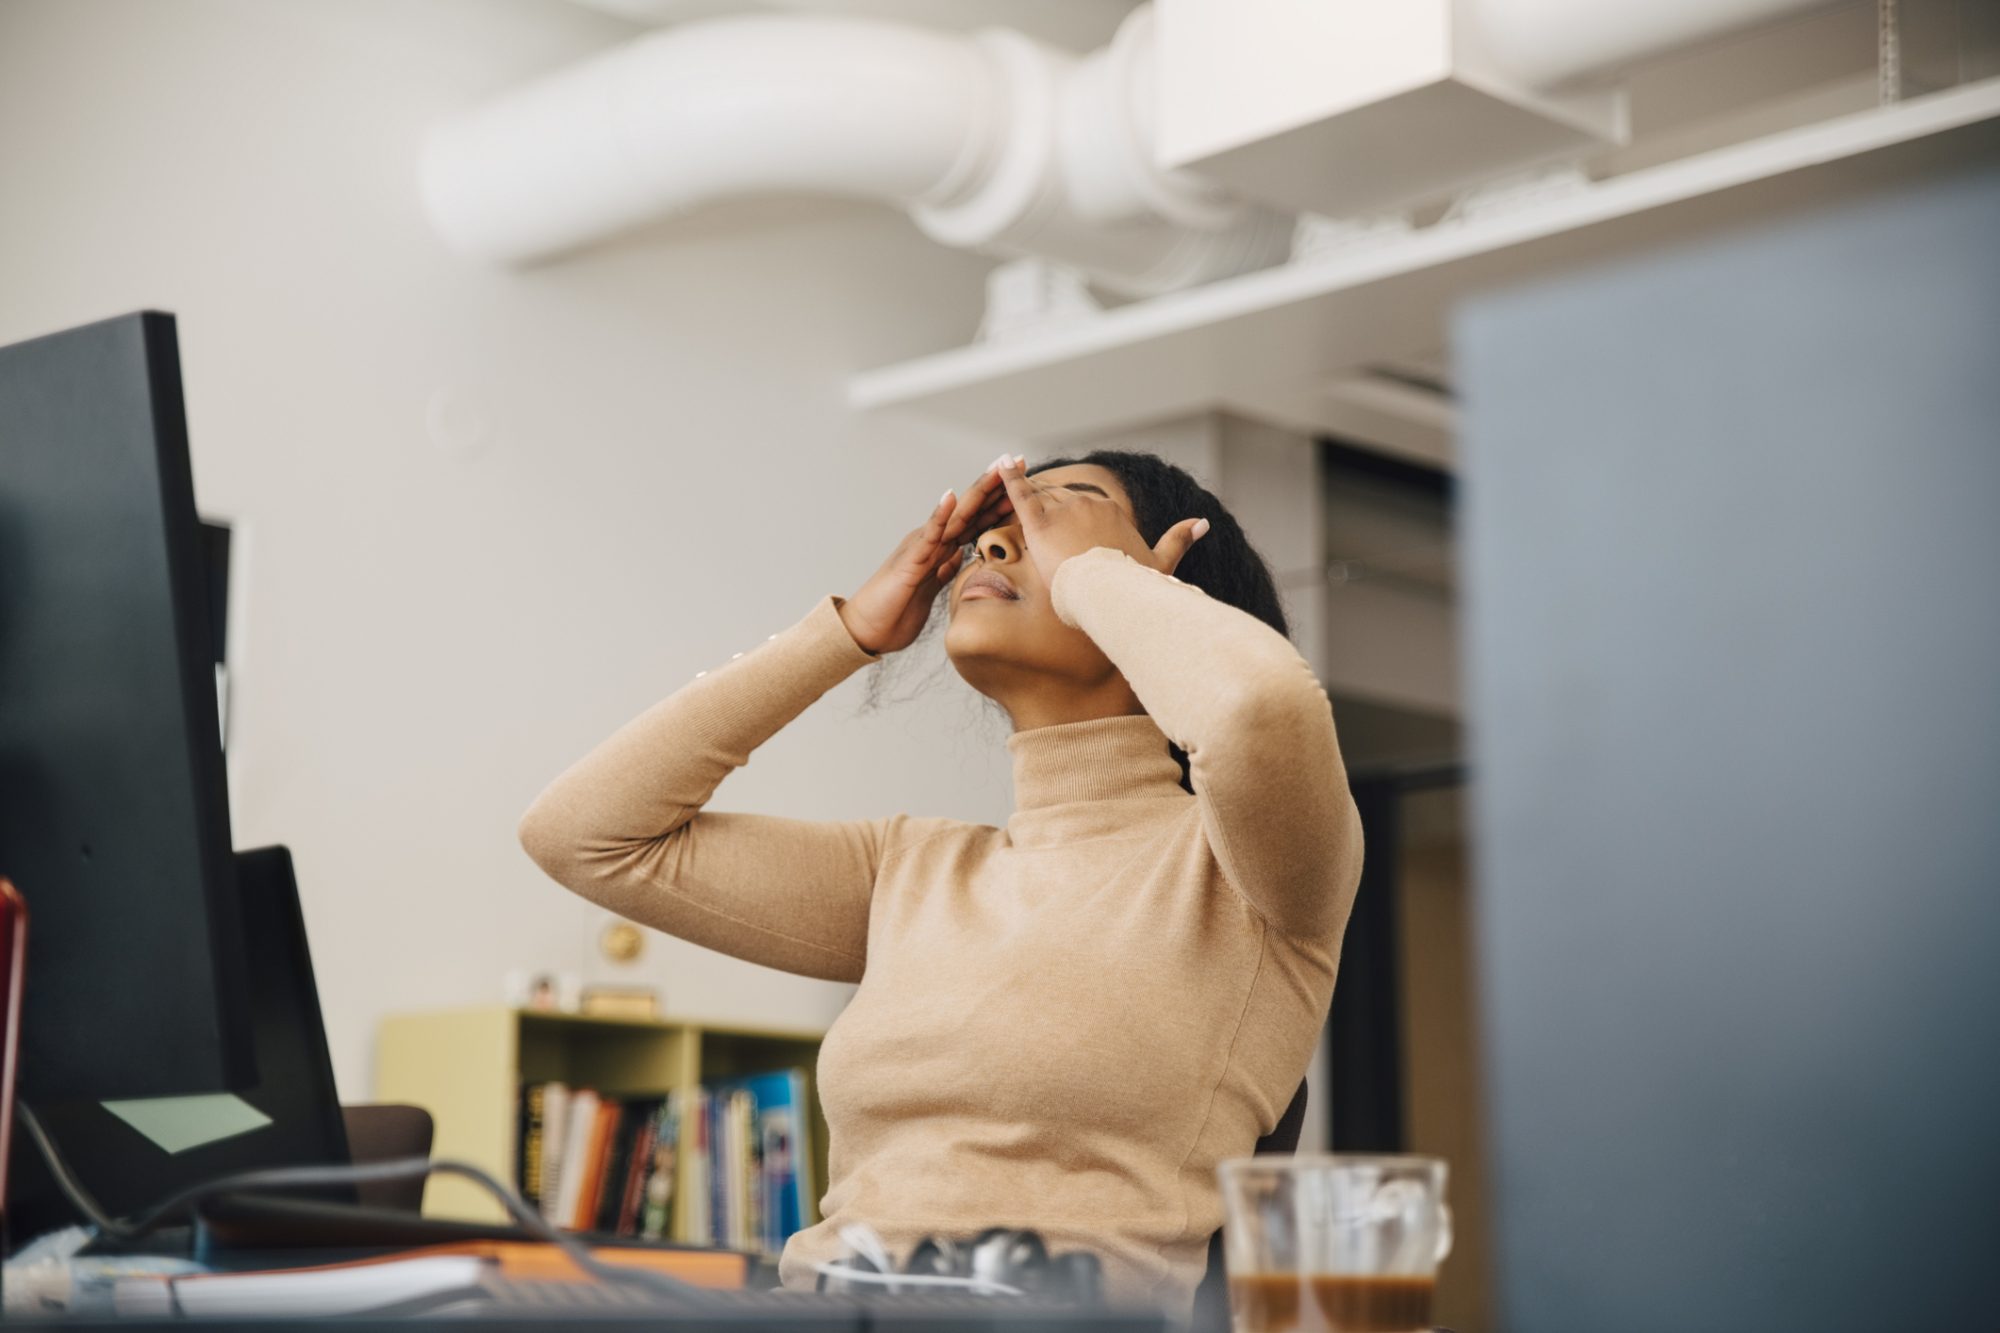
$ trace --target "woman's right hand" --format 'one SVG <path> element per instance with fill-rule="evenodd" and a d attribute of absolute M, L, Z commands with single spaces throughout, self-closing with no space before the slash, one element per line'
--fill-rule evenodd
<path fill-rule="evenodd" d="M 1002 519 L 1012 505 L 997 471 L 1003 457 L 994 460 L 961 500 L 948 490 L 934 507 L 927 521 L 906 535 L 884 563 L 838 610 L 858 646 L 879 656 L 911 645 L 928 619 L 936 595 L 955 575 L 963 556 L 961 541 L 969 534 L 974 535 Z"/>

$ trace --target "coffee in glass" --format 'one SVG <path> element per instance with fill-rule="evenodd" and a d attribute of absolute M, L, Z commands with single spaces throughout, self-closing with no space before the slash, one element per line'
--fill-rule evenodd
<path fill-rule="evenodd" d="M 1235 1333 L 1403 1333 L 1430 1328 L 1437 1267 L 1451 1248 L 1450 1215 L 1444 1197 L 1447 1165 L 1440 1159 L 1413 1155 L 1310 1155 L 1253 1157 L 1225 1160 L 1218 1169 L 1226 1210 L 1224 1244 Z"/>

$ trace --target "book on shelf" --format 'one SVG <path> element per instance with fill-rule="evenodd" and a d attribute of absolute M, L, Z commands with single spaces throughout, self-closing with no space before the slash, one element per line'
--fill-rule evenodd
<path fill-rule="evenodd" d="M 531 1181 L 524 1178 L 519 1182 L 524 1190 L 533 1189 L 535 1202 L 545 1219 L 554 1222 L 560 1189 L 560 1164 L 568 1130 L 568 1112 L 572 1094 L 570 1088 L 562 1082 L 553 1081 L 532 1086 L 542 1087 L 542 1145 L 538 1178 Z"/>
<path fill-rule="evenodd" d="M 530 1208 L 539 1211 L 540 1181 L 542 1172 L 547 1099 L 550 1085 L 545 1083 L 524 1084 L 520 1097 L 515 1175 L 519 1191 Z"/>
<path fill-rule="evenodd" d="M 775 1255 L 792 1233 L 813 1222 L 814 1192 L 807 1138 L 810 1122 L 806 1077 L 803 1070 L 791 1069 L 720 1081 L 704 1089 L 726 1131 L 711 1140 L 711 1173 L 725 1182 L 716 1194 L 724 1211 L 710 1230 L 714 1241 Z"/>
<path fill-rule="evenodd" d="M 584 1156 L 579 1160 L 583 1170 L 584 1182 L 573 1211 L 565 1224 L 572 1229 L 584 1231 L 594 1229 L 612 1144 L 621 1112 L 621 1104 L 610 1098 L 600 1096 Z"/>
<path fill-rule="evenodd" d="M 683 1136 L 684 1171 L 683 1185 L 686 1195 L 685 1240 L 697 1243 L 708 1243 L 712 1236 L 709 1178 L 710 1149 L 709 1144 L 710 1123 L 708 1098 L 698 1090 L 686 1095 L 685 1112 L 687 1118 Z"/>
<path fill-rule="evenodd" d="M 653 1141 L 661 1100 L 636 1103 L 629 1113 L 636 1113 L 638 1118 L 632 1129 L 624 1161 L 613 1177 L 620 1185 L 615 1212 L 607 1229 L 619 1236 L 637 1236 L 642 1189 L 648 1158 L 653 1150 Z"/>
<path fill-rule="evenodd" d="M 803 1069 L 785 1069 L 661 1093 L 618 1095 L 550 1080 L 521 1088 L 515 1166 L 522 1194 L 557 1226 L 607 1235 L 712 1245 L 776 1256 L 790 1235 L 815 1220 L 807 1075 Z"/>
<path fill-rule="evenodd" d="M 666 1097 L 655 1125 L 653 1145 L 642 1188 L 642 1207 L 639 1234 L 646 1239 L 663 1239 L 675 1234 L 673 1219 L 680 1168 L 682 1094 L 674 1091 Z"/>
<path fill-rule="evenodd" d="M 548 1219 L 560 1227 L 573 1228 L 585 1193 L 589 1161 L 594 1144 L 599 1098 L 594 1090 L 586 1088 L 572 1089 L 558 1167 L 558 1191 L 554 1210 Z"/>
<path fill-rule="evenodd" d="M 646 1125 L 656 1114 L 659 1098 L 630 1098 L 614 1105 L 612 1134 L 602 1160 L 599 1198 L 586 1228 L 604 1234 L 631 1235 L 636 1233 L 624 1229 L 625 1203 L 630 1191 L 629 1176 L 640 1148 L 639 1141 Z"/>

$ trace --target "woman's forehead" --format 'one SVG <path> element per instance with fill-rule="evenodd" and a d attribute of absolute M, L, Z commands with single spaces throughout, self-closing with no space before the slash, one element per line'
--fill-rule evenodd
<path fill-rule="evenodd" d="M 1037 471 L 1031 475 L 1038 484 L 1053 486 L 1067 486 L 1075 482 L 1098 487 L 1123 509 L 1128 517 L 1136 519 L 1131 501 L 1114 472 L 1102 466 L 1093 464 L 1070 464 Z"/>

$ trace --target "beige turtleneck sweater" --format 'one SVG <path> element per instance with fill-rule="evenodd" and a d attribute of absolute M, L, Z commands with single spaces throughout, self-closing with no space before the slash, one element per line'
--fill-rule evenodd
<path fill-rule="evenodd" d="M 1222 1214 L 1215 1169 L 1272 1128 L 1303 1077 L 1329 1005 L 1341 938 L 1359 875 L 1362 844 L 1326 694 L 1289 640 L 1250 615 L 1106 546 L 1066 559 L 1049 589 L 1057 617 L 1087 633 L 1126 677 L 1147 713 L 1045 726 L 1010 737 L 1016 808 L 1003 827 L 928 816 L 825 822 L 703 810 L 722 779 L 822 694 L 870 661 L 825 595 L 796 624 L 679 688 L 559 777 L 524 816 L 520 836 L 537 863 L 574 891 L 636 921 L 757 964 L 860 985 L 824 1041 L 816 1076 L 832 1139 L 822 1221 L 792 1237 L 779 1264 L 786 1285 L 811 1286 L 814 1261 L 840 1257 L 839 1225 L 865 1219 L 901 1258 L 926 1234 L 968 1234 L 995 1223 L 1036 1227 L 1056 1250 L 1088 1246 L 1104 1258 L 1109 1296 L 1186 1312 Z M 1189 753 L 1194 795 L 1182 790 L 1169 736 Z"/>

